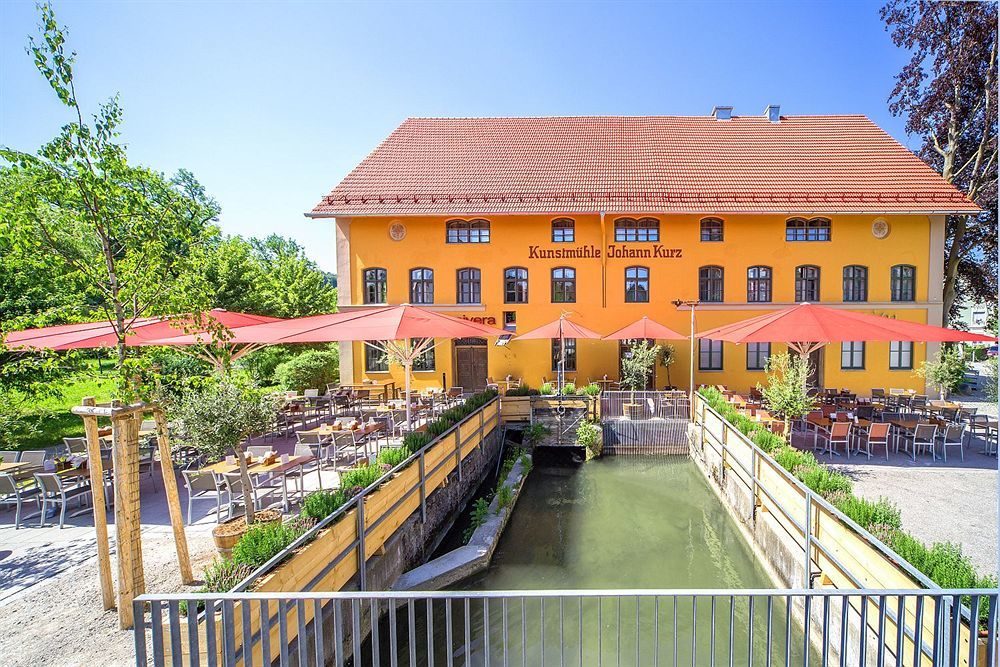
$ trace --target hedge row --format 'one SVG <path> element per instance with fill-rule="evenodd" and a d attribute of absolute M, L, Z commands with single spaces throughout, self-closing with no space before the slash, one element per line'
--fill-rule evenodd
<path fill-rule="evenodd" d="M 934 543 L 928 546 L 903 530 L 899 509 L 884 497 L 875 502 L 853 495 L 852 481 L 844 475 L 819 462 L 812 453 L 799 450 L 791 446 L 784 438 L 767 431 L 765 426 L 739 413 L 716 388 L 707 387 L 699 390 L 701 397 L 718 413 L 809 488 L 823 497 L 858 524 L 870 532 L 932 581 L 944 588 L 988 588 L 997 586 L 997 577 L 979 575 L 966 555 L 962 554 L 960 546 L 950 543 Z M 984 621 L 988 610 L 984 599 L 980 612 L 980 622 Z"/>

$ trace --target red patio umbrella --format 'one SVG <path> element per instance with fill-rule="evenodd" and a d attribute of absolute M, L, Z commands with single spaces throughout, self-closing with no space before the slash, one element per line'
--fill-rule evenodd
<path fill-rule="evenodd" d="M 405 369 L 407 423 L 411 424 L 410 387 L 410 375 L 413 361 L 438 344 L 434 339 L 447 339 L 474 336 L 496 337 L 511 335 L 507 331 L 471 321 L 442 314 L 422 307 L 404 304 L 394 306 L 376 307 L 331 314 L 316 315 L 245 327 L 233 331 L 233 337 L 226 342 L 256 345 L 350 341 L 366 341 L 396 359 Z M 201 333 L 162 339 L 154 342 L 159 345 L 189 345 L 207 342 Z M 421 339 L 415 346 L 411 339 Z"/>
<path fill-rule="evenodd" d="M 736 343 L 771 342 L 785 343 L 803 357 L 829 342 L 862 341 L 958 342 L 963 341 L 996 342 L 996 338 L 979 334 L 812 304 L 803 303 L 777 311 L 699 333 L 696 337 Z"/>
<path fill-rule="evenodd" d="M 523 334 L 518 335 L 517 340 L 547 339 L 560 339 L 560 354 L 559 369 L 557 375 L 557 384 L 560 394 L 564 383 L 565 348 L 564 339 L 600 339 L 602 335 L 569 320 L 565 314 L 561 314 L 559 319 L 543 325 Z"/>
<path fill-rule="evenodd" d="M 3 342 L 6 348 L 12 350 L 62 350 L 113 347 L 118 341 L 115 326 L 108 321 L 60 325 L 10 332 Z M 231 330 L 251 325 L 280 321 L 280 318 L 234 312 L 221 309 L 212 309 L 202 315 L 213 322 L 201 321 L 191 316 L 162 316 L 138 318 L 131 322 L 125 343 L 130 346 L 144 346 L 158 344 L 151 341 L 175 335 L 186 328 L 196 327 L 207 330 L 206 324 L 212 325 L 217 324 Z"/>
<path fill-rule="evenodd" d="M 603 337 L 604 340 L 637 340 L 641 339 L 666 340 L 684 340 L 688 337 L 644 316 L 642 318 L 622 328 Z"/>

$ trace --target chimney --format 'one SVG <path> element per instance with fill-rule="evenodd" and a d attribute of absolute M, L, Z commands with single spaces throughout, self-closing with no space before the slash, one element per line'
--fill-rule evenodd
<path fill-rule="evenodd" d="M 780 105 L 768 105 L 765 110 L 764 114 L 768 119 L 771 123 L 776 123 L 780 122 Z"/>
<path fill-rule="evenodd" d="M 732 117 L 733 106 L 714 106 L 712 110 L 711 115 L 717 120 L 730 120 Z"/>

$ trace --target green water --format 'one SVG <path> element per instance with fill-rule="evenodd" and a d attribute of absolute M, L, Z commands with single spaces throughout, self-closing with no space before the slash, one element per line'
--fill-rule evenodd
<path fill-rule="evenodd" d="M 645 588 L 771 588 L 774 584 L 758 562 L 733 521 L 692 461 L 684 457 L 654 458 L 606 457 L 575 468 L 538 466 L 531 472 L 487 571 L 460 585 L 463 590 Z"/>
<path fill-rule="evenodd" d="M 456 591 L 548 589 L 688 589 L 773 588 L 774 584 L 756 560 L 739 530 L 694 464 L 687 458 L 607 458 L 575 467 L 537 465 L 529 475 L 488 570 L 453 587 Z M 685 664 L 689 665 L 742 664 L 759 663 L 802 665 L 803 630 L 787 617 L 784 602 L 757 599 L 702 596 L 530 598 L 513 595 L 504 599 L 418 603 L 402 607 L 391 621 L 384 620 L 375 639 L 380 654 L 365 653 L 377 664 L 396 649 L 401 664 L 429 665 L 428 653 L 433 653 L 435 664 L 446 664 L 449 654 L 454 665 L 512 664 L 619 665 Z M 786 656 L 786 634 L 792 639 Z"/>

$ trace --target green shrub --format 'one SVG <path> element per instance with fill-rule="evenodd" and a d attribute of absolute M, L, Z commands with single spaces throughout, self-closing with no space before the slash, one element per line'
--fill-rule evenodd
<path fill-rule="evenodd" d="M 249 354 L 236 362 L 236 366 L 243 369 L 261 386 L 271 386 L 277 384 L 275 377 L 276 370 L 279 365 L 290 360 L 300 353 L 291 346 L 271 345 L 259 349 Z"/>
<path fill-rule="evenodd" d="M 430 443 L 430 437 L 424 432 L 411 432 L 404 435 L 402 443 L 404 448 L 408 450 L 411 453 L 415 453 Z"/>
<path fill-rule="evenodd" d="M 601 428 L 597 424 L 590 422 L 581 422 L 576 431 L 576 445 L 584 447 L 587 451 L 587 459 L 600 457 L 603 449 L 602 434 Z"/>
<path fill-rule="evenodd" d="M 852 483 L 844 474 L 830 470 L 824 466 L 805 467 L 799 478 L 809 488 L 825 498 L 829 498 L 831 493 L 841 493 L 850 494 L 852 490 Z"/>
<path fill-rule="evenodd" d="M 511 505 L 513 501 L 513 493 L 511 488 L 505 484 L 501 484 L 496 491 L 496 496 L 498 504 L 498 508 L 505 509 Z"/>
<path fill-rule="evenodd" d="M 486 499 L 481 497 L 476 500 L 473 506 L 470 525 L 466 529 L 463 534 L 463 540 L 467 543 L 471 538 L 476 529 L 484 524 L 488 517 L 489 513 L 489 505 Z"/>
<path fill-rule="evenodd" d="M 510 389 L 506 392 L 506 396 L 512 397 L 525 396 L 530 396 L 539 395 L 540 393 L 538 389 L 533 389 L 523 384 L 522 386 Z"/>
<path fill-rule="evenodd" d="M 522 470 L 524 475 L 526 475 L 532 470 L 533 464 L 533 460 L 526 452 L 520 456 L 519 460 L 521 464 Z"/>
<path fill-rule="evenodd" d="M 578 391 L 581 395 L 584 395 L 592 397 L 596 396 L 600 393 L 601 389 L 599 385 L 595 383 L 592 383 L 580 388 Z"/>
<path fill-rule="evenodd" d="M 345 493 L 341 490 L 329 491 L 331 490 L 320 490 L 308 494 L 303 501 L 301 512 L 303 516 L 309 517 L 317 520 L 321 520 L 332 514 L 344 504 L 347 499 Z"/>
<path fill-rule="evenodd" d="M 402 447 L 388 447 L 382 449 L 379 453 L 376 459 L 377 463 L 394 467 L 406 460 L 412 454 L 408 450 Z"/>
<path fill-rule="evenodd" d="M 278 384 L 289 390 L 300 391 L 306 389 L 315 388 L 325 392 L 326 384 L 338 382 L 339 374 L 339 354 L 332 350 L 312 350 L 298 355 L 279 364 L 274 371 L 274 377 Z"/>
<path fill-rule="evenodd" d="M 562 390 L 562 395 L 576 395 L 576 384 L 572 382 L 568 382 L 563 385 Z"/>
<path fill-rule="evenodd" d="M 786 443 L 782 437 L 762 428 L 752 431 L 751 440 L 765 452 L 770 454 L 783 447 Z"/>
<path fill-rule="evenodd" d="M 256 524 L 250 527 L 232 549 L 232 561 L 247 565 L 255 570 L 286 548 L 305 532 L 297 525 L 276 522 L 270 523 Z"/>
<path fill-rule="evenodd" d="M 379 465 L 373 464 L 369 464 L 351 468 L 343 472 L 340 477 L 340 486 L 344 489 L 350 489 L 356 487 L 366 488 L 374 483 L 384 474 Z"/>
<path fill-rule="evenodd" d="M 902 523 L 899 509 L 886 498 L 880 497 L 876 503 L 866 499 L 851 495 L 847 495 L 836 504 L 837 508 L 861 526 L 867 530 L 874 525 L 890 526 L 898 530 Z"/>
<path fill-rule="evenodd" d="M 819 464 L 814 455 L 808 452 L 801 451 L 789 446 L 786 446 L 775 452 L 773 456 L 778 463 L 788 471 L 792 471 L 801 466 L 817 467 Z"/>
<path fill-rule="evenodd" d="M 541 385 L 539 390 L 541 395 L 553 395 L 556 393 L 553 383 L 545 383 Z"/>
<path fill-rule="evenodd" d="M 536 422 L 527 426 L 523 429 L 522 443 L 528 446 L 533 446 L 542 440 L 550 432 L 549 428 L 540 422 Z"/>

